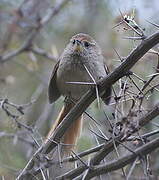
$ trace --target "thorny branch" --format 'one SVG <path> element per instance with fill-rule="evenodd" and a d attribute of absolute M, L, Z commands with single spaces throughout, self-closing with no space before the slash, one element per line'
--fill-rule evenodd
<path fill-rule="evenodd" d="M 127 140 L 127 138 L 128 137 L 139 130 L 142 127 L 152 120 L 154 118 L 159 115 L 159 104 L 157 104 L 152 110 L 139 119 L 135 120 L 139 122 L 139 125 L 127 133 L 127 137 L 122 137 L 124 136 L 124 133 L 122 133 L 118 136 L 114 137 L 114 141 L 115 141 L 117 146 L 118 145 L 120 144 L 117 142 L 121 142 Z M 98 153 L 90 160 L 91 164 L 91 166 L 98 165 L 102 159 L 106 156 L 111 152 L 112 152 L 114 148 L 113 139 L 111 139 L 111 140 L 104 144 L 105 145 L 99 145 L 101 146 L 96 148 L 98 148 Z M 61 178 L 73 178 L 79 175 L 88 168 L 84 167 L 86 166 L 80 166 L 80 167 L 69 172 Z M 88 175 L 89 177 L 89 172 Z"/>
<path fill-rule="evenodd" d="M 148 138 L 154 135 L 159 134 L 159 130 L 154 130 L 154 131 L 141 135 L 141 137 L 135 136 L 131 136 L 127 138 L 126 137 L 126 141 L 132 141 L 139 140 L 140 142 L 141 138 L 143 139 Z M 89 149 L 78 154 L 79 157 L 83 157 L 99 151 L 100 151 L 100 149 L 104 147 L 104 143 L 102 144 L 101 144 L 95 147 Z M 71 157 L 68 157 L 62 160 L 62 164 L 64 162 L 70 162 L 75 161 L 78 159 L 74 156 L 69 156 Z M 52 164 L 58 163 L 53 161 L 52 160 Z"/>
<path fill-rule="evenodd" d="M 90 90 L 81 98 L 81 99 L 76 105 L 64 119 L 60 125 L 59 125 L 50 139 L 40 147 L 30 160 L 17 179 L 22 179 L 30 177 L 30 174 L 36 174 L 38 171 L 34 167 L 34 163 L 35 159 L 39 159 L 38 157 L 42 156 L 47 154 L 57 146 L 57 142 L 60 142 L 60 140 L 63 135 L 67 130 L 72 123 L 73 123 L 74 119 L 77 119 L 95 99 L 96 95 L 95 88 Z M 143 40 L 130 54 L 125 59 L 120 66 L 117 67 L 114 71 L 104 78 L 97 83 L 98 84 L 99 94 L 102 95 L 105 90 L 105 88 L 110 86 L 113 84 L 122 77 L 126 75 L 127 73 L 140 58 L 154 46 L 159 43 L 159 31 L 151 36 Z M 111 140 L 110 142 L 106 143 L 102 149 L 100 151 L 94 158 L 95 159 L 96 157 L 96 163 L 92 163 L 95 162 L 92 158 L 91 165 L 95 165 L 99 163 L 106 155 L 108 150 L 108 154 L 113 148 L 113 144 Z M 151 114 L 146 114 L 144 118 L 143 116 L 143 121 L 141 121 L 140 126 L 145 125 L 145 122 L 148 123 L 150 119 L 156 117 L 158 114 L 158 105 L 149 113 Z M 132 131 L 129 135 L 129 131 L 123 139 L 123 135 L 122 133 L 120 136 L 116 136 L 118 141 L 123 140 L 132 133 L 134 132 Z M 78 170 L 78 174 L 80 174 L 84 171 L 86 167 L 84 166 L 80 166 L 77 170 Z M 154 111 L 157 113 L 150 113 Z M 76 171 L 76 175 L 77 177 L 77 173 Z M 89 177 L 89 172 L 88 175 Z"/>
<path fill-rule="evenodd" d="M 86 180 L 93 178 L 91 177 L 93 177 L 113 171 L 121 168 L 124 167 L 128 164 L 132 162 L 138 157 L 142 158 L 141 159 L 146 155 L 150 153 L 159 147 L 159 138 L 157 138 L 151 141 L 152 142 L 147 143 L 139 148 L 138 148 L 132 153 L 128 153 L 128 154 L 113 161 L 102 165 L 95 166 L 90 170 L 91 172 L 88 176 L 83 179 Z M 56 178 L 59 179 L 61 178 Z"/>
<path fill-rule="evenodd" d="M 82 157 L 96 152 L 100 152 L 94 156 L 95 157 L 91 159 L 91 161 L 95 160 L 94 161 L 98 160 L 95 158 L 100 158 L 101 154 L 105 155 L 105 156 L 109 154 L 113 149 L 113 147 L 114 149 L 112 137 L 107 143 L 104 143 L 97 146 L 93 148 L 87 150 L 78 154 L 77 153 L 78 157 Z M 134 127 L 128 136 L 132 134 L 137 131 L 159 114 L 158 110 L 159 106 L 159 105 L 156 105 L 153 110 L 143 116 L 142 118 L 135 120 L 139 122 L 139 126 L 138 127 Z M 132 141 L 144 139 L 152 136 L 159 133 L 159 130 L 155 130 L 155 131 L 142 135 L 140 136 L 142 137 L 135 136 L 131 136 L 124 139 L 122 139 L 123 137 L 123 135 L 118 135 L 120 136 L 115 137 L 116 144 L 123 141 Z M 79 175 L 85 170 L 89 167 L 85 166 L 81 166 L 61 176 L 61 180 L 63 178 L 71 178 L 75 177 Z M 49 160 L 45 163 L 43 163 L 43 166 L 40 166 L 40 169 L 44 169 L 48 168 L 53 165 L 59 163 L 53 160 Z M 79 159 L 75 157 L 77 156 L 72 156 L 67 158 L 66 158 L 60 163 L 68 162 L 70 162 L 78 160 Z M 36 169 L 36 171 L 30 171 L 31 174 L 38 173 L 39 169 Z"/>

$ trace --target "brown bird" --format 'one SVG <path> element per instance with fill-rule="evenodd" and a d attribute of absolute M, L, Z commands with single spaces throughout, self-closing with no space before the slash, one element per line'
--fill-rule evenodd
<path fill-rule="evenodd" d="M 95 40 L 90 36 L 86 34 L 81 33 L 72 37 L 70 41 L 63 52 L 53 70 L 49 84 L 48 93 L 50 103 L 54 102 L 62 95 L 66 97 L 66 100 L 62 109 L 56 121 L 48 134 L 48 138 L 53 133 L 55 129 L 75 104 L 89 89 L 92 84 L 107 75 L 106 68 L 104 64 L 104 58 L 102 54 L 99 46 Z M 63 143 L 70 145 L 64 146 L 66 154 L 69 154 L 73 148 L 80 133 L 82 125 L 82 116 L 75 120 L 74 123 L 69 128 L 64 135 L 63 139 Z M 111 87 L 107 88 L 104 94 L 101 98 L 107 104 L 109 103 L 111 94 Z"/>

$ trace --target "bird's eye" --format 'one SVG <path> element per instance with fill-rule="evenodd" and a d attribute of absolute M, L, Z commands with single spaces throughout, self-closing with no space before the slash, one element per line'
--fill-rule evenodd
<path fill-rule="evenodd" d="M 73 46 L 74 45 L 76 41 L 75 42 L 75 38 L 72 42 Z"/>
<path fill-rule="evenodd" d="M 86 41 L 84 41 L 84 45 L 85 47 L 89 47 L 90 45 L 90 43 Z"/>

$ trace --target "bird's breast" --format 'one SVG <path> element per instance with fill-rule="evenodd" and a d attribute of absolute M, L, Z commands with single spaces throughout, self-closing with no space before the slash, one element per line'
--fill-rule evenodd
<path fill-rule="evenodd" d="M 59 90 L 64 96 L 68 96 L 72 98 L 73 100 L 77 100 L 81 98 L 81 96 L 85 94 L 89 89 L 90 87 L 89 83 L 92 83 L 93 81 L 93 80 L 90 75 L 91 74 L 96 81 L 100 78 L 100 77 L 105 75 L 105 71 L 103 65 L 98 64 L 100 63 L 95 63 L 88 61 L 89 62 L 84 62 L 76 60 L 72 61 L 64 61 L 60 63 L 57 73 L 57 85 Z M 101 66 L 102 68 L 98 67 Z"/>

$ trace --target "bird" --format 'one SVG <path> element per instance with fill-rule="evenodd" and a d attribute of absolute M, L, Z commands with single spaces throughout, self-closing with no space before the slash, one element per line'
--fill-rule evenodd
<path fill-rule="evenodd" d="M 49 83 L 48 90 L 48 96 L 50 104 L 55 102 L 60 96 L 64 96 L 65 98 L 64 104 L 55 122 L 49 132 L 47 138 L 49 138 L 54 132 L 57 127 L 65 117 L 80 99 L 91 87 L 95 83 L 99 80 L 107 75 L 108 73 L 107 67 L 104 63 L 104 58 L 100 47 L 98 44 L 90 35 L 82 33 L 78 33 L 71 38 L 67 45 L 53 69 Z M 81 129 L 82 129 L 83 115 L 78 118 L 73 123 L 67 130 L 64 135 L 61 142 L 65 144 L 64 149 L 65 154 L 69 154 L 75 147 L 77 140 L 80 135 Z M 111 87 L 105 89 L 105 92 L 101 97 L 105 104 L 109 104 L 111 97 Z"/>

